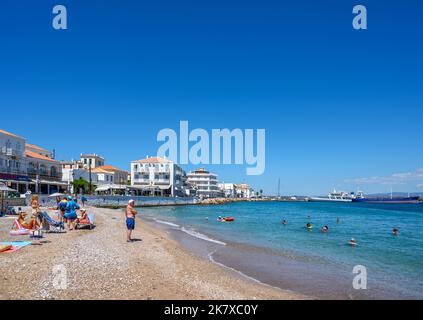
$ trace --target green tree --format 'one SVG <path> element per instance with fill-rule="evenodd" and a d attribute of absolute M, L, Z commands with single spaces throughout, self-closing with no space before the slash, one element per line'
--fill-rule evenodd
<path fill-rule="evenodd" d="M 85 192 L 89 191 L 89 182 L 82 178 L 80 178 L 78 179 L 73 181 L 73 188 L 75 193 L 79 193 L 81 190 L 83 193 L 87 193 Z"/>

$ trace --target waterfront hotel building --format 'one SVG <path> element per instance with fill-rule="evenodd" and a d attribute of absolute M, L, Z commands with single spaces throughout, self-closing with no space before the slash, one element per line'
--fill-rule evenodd
<path fill-rule="evenodd" d="M 131 162 L 131 191 L 138 195 L 172 196 L 182 197 L 186 195 L 185 184 L 185 179 L 186 175 L 183 169 L 177 164 L 170 160 L 158 157 L 147 157 L 147 158 Z"/>
<path fill-rule="evenodd" d="M 217 175 L 208 171 L 203 168 L 198 169 L 198 170 L 188 173 L 187 179 L 187 183 L 191 185 L 196 191 L 196 195 L 200 197 L 209 198 L 216 198 L 224 196 L 224 192 L 219 188 Z"/>

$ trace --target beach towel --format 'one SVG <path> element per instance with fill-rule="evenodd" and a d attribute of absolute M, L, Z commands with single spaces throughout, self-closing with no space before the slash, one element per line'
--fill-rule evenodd
<path fill-rule="evenodd" d="M 23 242 L 0 242 L 0 246 L 11 246 L 10 248 L 6 250 L 1 252 L 2 253 L 8 253 L 13 252 L 19 250 L 24 247 L 32 244 L 30 243 L 32 242 L 27 242 L 21 241 Z"/>

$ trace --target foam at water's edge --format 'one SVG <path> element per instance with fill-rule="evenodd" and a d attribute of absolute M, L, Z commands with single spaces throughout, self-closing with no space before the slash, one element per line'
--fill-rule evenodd
<path fill-rule="evenodd" d="M 180 225 L 170 222 L 157 219 L 153 219 L 155 222 L 173 227 L 193 237 L 206 241 L 225 246 L 227 244 L 226 243 L 209 237 L 199 232 L 192 230 L 184 228 L 186 227 L 181 227 Z"/>
<path fill-rule="evenodd" d="M 177 224 L 161 220 L 157 219 L 154 219 L 155 222 L 163 224 L 177 228 L 179 228 L 181 227 Z"/>
<path fill-rule="evenodd" d="M 225 243 L 215 239 L 210 238 L 205 235 L 193 230 L 185 229 L 187 228 L 181 227 L 180 230 L 194 237 L 207 241 L 225 246 L 227 244 Z"/>

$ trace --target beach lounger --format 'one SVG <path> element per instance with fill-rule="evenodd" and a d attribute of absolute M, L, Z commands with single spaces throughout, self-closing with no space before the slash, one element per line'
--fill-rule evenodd
<path fill-rule="evenodd" d="M 95 227 L 94 220 L 94 215 L 92 214 L 87 214 L 87 217 L 88 219 L 78 221 L 78 222 L 75 227 L 76 229 L 87 228 L 91 230 Z"/>
<path fill-rule="evenodd" d="M 12 229 L 9 234 L 12 236 L 16 236 L 29 235 L 31 232 L 31 230 L 25 228 L 21 225 L 17 219 L 15 220 L 14 220 Z"/>
<path fill-rule="evenodd" d="M 60 233 L 64 232 L 65 226 L 64 228 L 64 223 L 61 221 L 56 221 L 51 218 L 46 212 L 41 212 L 39 215 L 41 222 L 43 230 L 50 232 Z"/>

